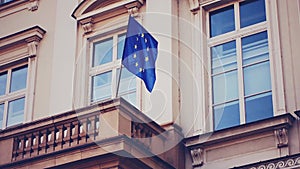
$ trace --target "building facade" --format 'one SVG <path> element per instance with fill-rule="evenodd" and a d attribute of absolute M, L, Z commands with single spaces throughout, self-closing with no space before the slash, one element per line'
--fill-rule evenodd
<path fill-rule="evenodd" d="M 237 168 L 253 169 L 260 168 L 300 168 L 300 107 L 300 79 L 297 73 L 300 53 L 300 0 L 104 0 L 0 0 L 0 168 L 69 168 L 126 169 L 139 168 L 214 169 Z M 148 92 L 143 82 L 121 65 L 129 15 L 133 16 L 158 42 L 158 55 L 156 65 L 156 82 L 152 93 Z"/>

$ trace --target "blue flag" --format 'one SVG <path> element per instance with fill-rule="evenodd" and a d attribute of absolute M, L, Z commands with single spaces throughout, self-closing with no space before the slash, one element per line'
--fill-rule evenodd
<path fill-rule="evenodd" d="M 132 73 L 143 80 L 145 84 L 148 91 L 151 92 L 154 86 L 156 79 L 155 68 L 155 64 L 157 57 L 158 50 L 157 49 L 158 43 L 151 34 L 146 31 L 134 18 L 130 16 L 129 19 L 127 31 L 122 59 L 122 64 Z"/>

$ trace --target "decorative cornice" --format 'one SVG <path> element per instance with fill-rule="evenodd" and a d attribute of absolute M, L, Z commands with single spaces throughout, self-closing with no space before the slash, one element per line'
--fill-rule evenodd
<path fill-rule="evenodd" d="M 134 13 L 144 4 L 144 0 L 124 0 L 116 2 L 110 4 L 106 4 L 106 5 L 101 7 L 101 8 L 90 9 L 91 6 L 98 6 L 93 4 L 99 3 L 99 1 L 84 1 L 77 6 L 72 15 L 72 17 L 73 17 L 78 21 L 84 20 L 84 19 L 92 17 L 95 19 L 98 17 L 102 17 L 104 18 L 106 17 L 104 16 L 109 14 L 109 17 L 113 17 L 114 15 L 118 15 L 121 13 L 119 12 L 123 13 L 129 10 L 129 11 Z M 89 11 L 86 10 L 88 9 Z"/>
<path fill-rule="evenodd" d="M 274 131 L 275 135 L 277 138 L 278 144 L 277 142 L 277 147 L 280 148 L 288 146 L 288 130 L 284 127 L 285 128 L 275 129 Z"/>
<path fill-rule="evenodd" d="M 0 49 L 5 49 L 10 47 L 14 45 L 24 43 L 24 44 L 29 43 L 35 41 L 35 42 L 39 42 L 44 36 L 44 35 L 46 32 L 45 30 L 38 26 L 35 26 L 27 29 L 13 34 L 0 38 Z"/>
<path fill-rule="evenodd" d="M 81 20 L 80 23 L 84 31 L 84 33 L 87 33 L 92 32 L 93 28 L 93 19 L 91 18 L 86 18 L 88 19 Z"/>
<path fill-rule="evenodd" d="M 197 12 L 200 8 L 198 0 L 189 0 L 190 11 L 194 13 L 198 13 Z"/>
<path fill-rule="evenodd" d="M 34 11 L 38 9 L 38 7 L 39 3 L 38 5 L 39 0 L 29 0 L 29 2 L 27 8 L 29 11 Z"/>
<path fill-rule="evenodd" d="M 194 148 L 196 149 L 191 149 L 190 151 L 192 159 L 192 163 L 193 167 L 198 167 L 203 165 L 203 149 L 199 148 Z"/>

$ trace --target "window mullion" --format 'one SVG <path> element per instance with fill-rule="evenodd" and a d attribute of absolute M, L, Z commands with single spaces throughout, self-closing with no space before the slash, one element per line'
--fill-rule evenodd
<path fill-rule="evenodd" d="M 8 119 L 8 101 L 5 101 L 4 104 L 4 111 L 3 116 L 2 129 L 6 128 Z"/>
<path fill-rule="evenodd" d="M 240 118 L 240 122 L 241 124 L 245 124 L 246 120 L 245 111 L 244 92 L 244 82 L 242 60 L 242 51 L 241 38 L 237 38 L 239 39 L 236 39 L 237 53 L 237 59 L 238 71 L 239 95 L 239 100 Z"/>
<path fill-rule="evenodd" d="M 11 79 L 12 69 L 10 69 L 7 71 L 7 75 L 6 88 L 6 94 L 5 92 L 6 95 L 9 94 L 10 90 L 10 85 Z"/>
<path fill-rule="evenodd" d="M 240 30 L 240 21 L 239 12 L 240 14 L 239 7 L 239 3 L 235 3 L 234 5 L 234 9 L 235 23 L 235 29 L 236 31 Z"/>

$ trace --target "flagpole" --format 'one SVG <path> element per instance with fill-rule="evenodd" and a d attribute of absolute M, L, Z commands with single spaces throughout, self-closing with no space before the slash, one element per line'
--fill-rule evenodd
<path fill-rule="evenodd" d="M 117 85 L 115 98 L 119 97 L 118 96 L 120 83 L 121 78 L 122 68 L 123 67 L 122 64 L 123 63 L 121 63 L 119 75 L 117 82 Z"/>

